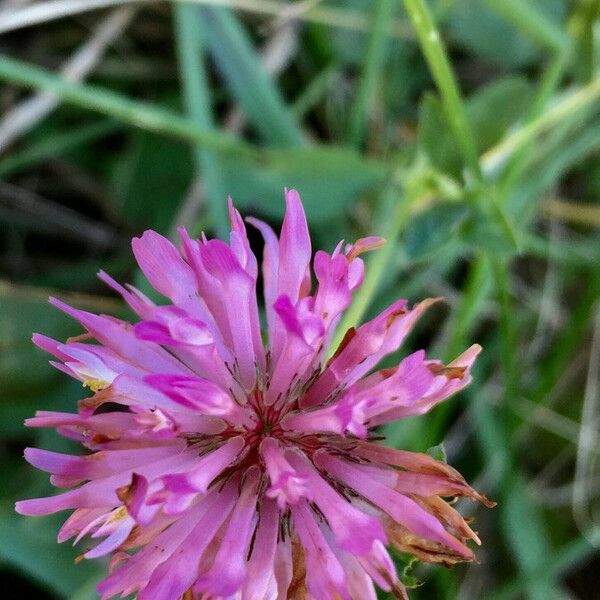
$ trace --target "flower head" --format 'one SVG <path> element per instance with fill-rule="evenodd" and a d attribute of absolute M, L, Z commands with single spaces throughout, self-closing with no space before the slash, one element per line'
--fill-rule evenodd
<path fill-rule="evenodd" d="M 394 369 L 373 370 L 383 357 L 397 350 L 417 319 L 434 300 L 411 306 L 401 299 L 356 330 L 350 329 L 330 360 L 326 361 L 328 345 L 338 321 L 363 279 L 364 265 L 359 255 L 382 244 L 379 238 L 365 238 L 331 253 L 317 252 L 312 263 L 317 285 L 312 290 L 310 238 L 300 197 L 294 190 L 286 192 L 287 209 L 279 239 L 266 223 L 248 218 L 266 240 L 262 267 L 268 343 L 262 343 L 257 295 L 258 265 L 247 238 L 244 222 L 230 203 L 231 241 L 192 239 L 181 229 L 182 251 L 152 230 L 133 240 L 134 255 L 148 280 L 171 304 L 158 306 L 134 287 L 123 287 L 103 272 L 99 277 L 122 296 L 140 319 L 135 325 L 107 316 L 90 314 L 51 298 L 51 303 L 77 320 L 95 343 L 72 340 L 64 344 L 38 334 L 33 341 L 59 359 L 54 365 L 79 381 L 94 394 L 80 401 L 77 413 L 40 412 L 26 422 L 29 427 L 54 427 L 63 435 L 79 441 L 90 452 L 78 457 L 28 447 L 24 455 L 31 464 L 50 473 L 53 485 L 71 489 L 53 497 L 20 501 L 16 510 L 25 515 L 43 515 L 66 509 L 74 510 L 59 532 L 59 541 L 87 536 L 101 541 L 83 554 L 86 559 L 113 554 L 110 575 L 97 586 L 103 599 L 136 593 L 138 600 L 218 599 L 263 600 L 267 599 L 374 600 L 376 585 L 402 598 L 406 596 L 385 546 L 392 545 L 423 560 L 449 565 L 474 558 L 467 540 L 480 541 L 460 515 L 441 497 L 466 496 L 486 502 L 453 468 L 426 455 L 387 448 L 369 438 L 372 428 L 399 418 L 423 413 L 470 383 L 469 371 L 480 348 L 474 345 L 447 366 L 418 352 L 404 358 Z"/>

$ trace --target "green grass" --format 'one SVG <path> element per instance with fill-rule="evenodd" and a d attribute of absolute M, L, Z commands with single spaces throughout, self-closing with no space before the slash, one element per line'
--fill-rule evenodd
<path fill-rule="evenodd" d="M 78 302 L 107 313 L 119 306 L 92 276 L 102 266 L 124 281 L 141 281 L 124 240 L 151 226 L 169 235 L 181 222 L 196 232 L 227 235 L 226 197 L 230 194 L 243 213 L 258 215 L 276 225 L 283 214 L 283 187 L 297 187 L 304 199 L 316 247 L 331 250 L 339 240 L 382 234 L 388 245 L 367 257 L 367 276 L 336 336 L 399 297 L 445 296 L 445 304 L 431 310 L 402 352 L 426 345 L 434 356 L 449 360 L 475 341 L 485 346 L 470 389 L 423 417 L 387 427 L 390 443 L 420 451 L 446 440 L 450 460 L 499 505 L 491 512 L 468 505 L 483 540 L 479 565 L 449 570 L 419 566 L 414 573 L 425 583 L 412 592 L 413 599 L 595 599 L 594 573 L 598 570 L 598 522 L 584 529 L 574 516 L 569 490 L 575 485 L 584 392 L 598 371 L 590 368 L 592 331 L 600 305 L 600 45 L 595 31 L 600 10 L 594 0 L 376 0 L 368 4 L 350 0 L 324 0 L 295 19 L 278 3 L 245 2 L 240 10 L 194 2 L 140 3 L 135 18 L 82 82 L 65 81 L 56 68 L 86 41 L 103 13 L 80 9 L 46 18 L 24 6 L 0 17 L 3 40 L 0 68 L 2 114 L 33 93 L 52 93 L 60 100 L 59 108 L 24 131 L 1 156 L 0 245 L 0 464 L 2 468 L 0 547 L 0 580 L 16 578 L 21 596 L 93 599 L 93 580 L 104 565 L 73 565 L 77 551 L 65 546 L 53 552 L 56 519 L 24 520 L 10 510 L 15 499 L 48 491 L 47 483 L 20 458 L 25 444 L 64 449 L 54 434 L 24 431 L 21 420 L 37 408 L 57 409 L 73 406 L 82 391 L 53 372 L 28 340 L 34 329 L 64 339 L 78 330 L 46 305 L 45 296 L 78 294 Z M 93 230 L 116 232 L 102 248 L 52 225 L 75 210 Z M 594 462 L 577 476 L 600 477 Z M 43 203 L 44 211 L 31 211 L 23 198 Z M 264 63 L 268 59 L 286 57 L 278 67 Z M 599 499 L 587 498 L 592 515 Z"/>

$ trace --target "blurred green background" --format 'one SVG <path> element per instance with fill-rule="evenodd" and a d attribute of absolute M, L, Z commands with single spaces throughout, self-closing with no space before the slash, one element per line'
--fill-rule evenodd
<path fill-rule="evenodd" d="M 284 186 L 297 188 L 303 197 L 316 247 L 331 251 L 337 242 L 375 233 L 388 238 L 387 247 L 369 256 L 370 273 L 344 325 L 352 325 L 399 297 L 444 296 L 447 302 L 430 311 L 411 338 L 409 347 L 427 347 L 432 356 L 449 359 L 477 340 L 484 347 L 471 388 L 425 417 L 394 424 L 385 431 L 391 445 L 421 451 L 444 440 L 449 461 L 499 505 L 490 511 L 466 503 L 461 509 L 474 516 L 484 544 L 477 554 L 481 564 L 451 569 L 418 567 L 413 599 L 600 599 L 598 432 L 600 357 L 600 2 L 593 0 L 306 0 L 289 3 L 271 0 L 214 0 L 210 3 L 106 0 L 5 0 L 0 3 L 0 475 L 0 577 L 2 598 L 95 599 L 94 586 L 106 564 L 73 561 L 79 550 L 54 543 L 60 518 L 25 519 L 13 513 L 13 500 L 49 493 L 47 477 L 24 464 L 22 447 L 69 448 L 53 431 L 25 431 L 21 422 L 37 409 L 72 410 L 83 389 L 52 369 L 29 341 L 32 330 L 63 339 L 80 331 L 45 302 L 50 293 L 93 311 L 128 314 L 94 276 L 99 268 L 144 287 L 130 254 L 129 239 L 149 226 L 172 237 L 176 225 L 223 236 L 227 229 L 225 197 L 231 194 L 242 213 L 258 215 L 277 225 L 282 215 Z"/>

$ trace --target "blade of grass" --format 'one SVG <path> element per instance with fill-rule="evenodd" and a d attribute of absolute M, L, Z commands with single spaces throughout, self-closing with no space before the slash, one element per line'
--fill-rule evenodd
<path fill-rule="evenodd" d="M 470 335 L 475 324 L 480 317 L 483 308 L 493 290 L 493 278 L 490 257 L 486 254 L 481 253 L 474 260 L 469 269 L 464 287 L 464 291 L 459 303 L 448 320 L 444 337 L 442 341 L 444 349 L 437 347 L 432 350 L 432 355 L 442 355 L 447 362 L 453 359 L 469 345 Z M 451 403 L 443 403 L 431 414 L 429 427 L 426 434 L 426 446 L 430 447 L 438 443 L 442 438 L 449 419 L 456 405 Z"/>
<path fill-rule="evenodd" d="M 482 161 L 485 172 L 491 174 L 501 167 L 510 157 L 554 126 L 563 123 L 568 119 L 575 119 L 588 109 L 593 108 L 600 97 L 600 77 L 576 91 L 569 94 L 534 120 L 526 124 L 508 136 L 498 144 L 484 154 Z"/>
<path fill-rule="evenodd" d="M 509 428 L 508 415 L 494 408 L 475 393 L 471 403 L 471 414 L 475 424 L 475 430 L 479 444 L 488 463 L 495 466 L 494 481 L 500 495 L 499 507 L 503 534 L 507 545 L 512 551 L 513 561 L 521 573 L 518 587 L 514 590 L 516 594 L 526 594 L 530 599 L 541 600 L 560 596 L 556 582 L 560 574 L 559 570 L 546 571 L 544 577 L 537 576 L 553 552 L 549 543 L 542 515 L 529 496 L 523 477 L 519 473 L 517 461 L 509 441 L 515 439 L 514 431 Z M 500 313 L 500 341 L 504 380 L 503 392 L 504 403 L 510 402 L 515 391 L 519 388 L 518 365 L 516 361 L 517 344 L 514 317 L 515 313 L 510 294 L 507 262 L 496 259 L 493 264 L 495 281 L 499 297 Z"/>
<path fill-rule="evenodd" d="M 21 85 L 51 91 L 70 104 L 101 113 L 130 125 L 201 145 L 219 152 L 224 156 L 233 157 L 249 166 L 259 164 L 265 169 L 273 166 L 275 178 L 281 172 L 292 173 L 295 169 L 304 179 L 309 175 L 308 168 L 317 173 L 319 182 L 327 175 L 342 179 L 348 174 L 354 180 L 358 176 L 361 181 L 372 181 L 369 187 L 380 185 L 389 175 L 391 166 L 385 162 L 370 158 L 366 159 L 347 149 L 330 146 L 313 146 L 305 148 L 275 149 L 260 148 L 221 132 L 205 130 L 179 114 L 147 102 L 134 100 L 98 86 L 66 82 L 45 70 L 33 66 L 27 63 L 0 55 L 0 78 Z"/>
<path fill-rule="evenodd" d="M 581 0 L 575 4 L 569 24 L 569 29 L 578 47 L 577 54 L 578 60 L 574 67 L 578 76 L 585 80 L 592 79 L 597 66 L 597 53 L 596 48 L 597 42 L 595 32 L 596 23 L 600 14 L 600 4 L 595 0 Z"/>
<path fill-rule="evenodd" d="M 197 7 L 182 3 L 175 6 L 175 19 L 177 48 L 185 102 L 189 118 L 200 128 L 207 131 L 215 131 L 209 87 L 204 62 L 204 46 Z M 218 154 L 195 143 L 194 152 L 198 173 L 202 180 L 204 194 L 209 204 L 212 224 L 218 236 L 223 239 L 227 238 L 229 230 L 225 188 L 222 178 L 222 170 Z"/>
<path fill-rule="evenodd" d="M 347 135 L 347 141 L 356 146 L 360 146 L 363 140 L 365 130 L 368 124 L 370 108 L 373 100 L 376 96 L 377 88 L 381 78 L 385 64 L 387 44 L 386 33 L 387 25 L 392 15 L 393 4 L 391 0 L 378 0 L 373 10 L 373 21 L 372 30 L 362 69 L 361 77 L 351 110 Z"/>
<path fill-rule="evenodd" d="M 560 51 L 570 44 L 570 39 L 567 33 L 559 26 L 550 20 L 543 11 L 539 9 L 531 2 L 524 2 L 520 0 L 484 0 L 485 5 L 512 24 L 534 41 L 543 46 Z"/>
<path fill-rule="evenodd" d="M 583 292 L 582 290 L 579 302 L 572 308 L 570 320 L 565 325 L 560 336 L 553 342 L 552 351 L 544 362 L 544 367 L 537 380 L 537 385 L 529 397 L 533 402 L 542 402 L 550 393 L 574 355 L 582 339 L 589 329 L 590 321 L 595 316 L 594 308 L 600 296 L 600 274 L 596 271 L 591 271 L 583 281 L 589 281 Z"/>
<path fill-rule="evenodd" d="M 227 7 L 258 14 L 271 15 L 283 18 L 304 21 L 326 26 L 360 32 L 370 32 L 370 19 L 366 11 L 357 11 L 338 7 L 299 3 L 295 6 L 278 0 L 185 0 L 185 2 L 195 4 Z M 128 4 L 155 4 L 160 0 L 45 0 L 32 5 L 23 7 L 2 15 L 0 19 L 0 34 L 18 29 L 62 18 L 111 7 Z M 412 35 L 409 24 L 401 20 L 395 20 L 388 23 L 387 34 L 390 36 L 411 39 Z"/>
<path fill-rule="evenodd" d="M 71 129 L 61 133 L 44 136 L 40 141 L 26 145 L 22 150 L 5 157 L 0 162 L 0 177 L 4 178 L 13 175 L 38 164 L 50 158 L 61 155 L 81 146 L 113 133 L 121 128 L 121 124 L 111 119 L 105 119 L 98 122 Z"/>
<path fill-rule="evenodd" d="M 109 47 L 120 37 L 130 24 L 135 14 L 134 8 L 125 7 L 116 10 L 107 15 L 96 27 L 89 37 L 68 59 L 61 67 L 59 75 L 66 80 L 77 82 L 86 79 L 102 59 Z M 4 113 L 0 126 L 0 154 L 8 148 L 20 137 L 55 110 L 59 103 L 59 99 L 49 93 L 41 93 L 27 98 Z"/>
<path fill-rule="evenodd" d="M 564 51 L 560 52 L 553 58 L 543 74 L 537 91 L 527 116 L 527 122 L 531 122 L 540 115 L 562 79 L 570 57 L 569 48 Z M 507 198 L 512 188 L 517 185 L 520 178 L 530 161 L 533 142 L 530 142 L 512 155 L 502 175 L 501 188 L 499 196 L 501 200 Z"/>
<path fill-rule="evenodd" d="M 500 329 L 500 354 L 504 376 L 503 394 L 505 399 L 509 400 L 515 396 L 519 381 L 519 373 L 516 360 L 518 355 L 516 323 L 513 315 L 510 285 L 510 264 L 508 260 L 497 257 L 493 257 L 491 262 L 493 274 L 496 284 L 499 302 L 501 307 L 499 323 Z"/>
<path fill-rule="evenodd" d="M 468 343 L 474 324 L 480 315 L 484 306 L 493 290 L 493 278 L 490 257 L 482 253 L 476 257 L 470 267 L 464 287 L 464 291 L 459 304 L 454 311 L 448 323 L 448 330 L 446 336 L 445 350 L 443 354 L 445 360 L 451 360 L 461 352 Z"/>
<path fill-rule="evenodd" d="M 597 243 L 591 240 L 575 242 L 572 240 L 567 241 L 557 240 L 548 240 L 540 236 L 532 234 L 529 234 L 524 237 L 524 252 L 531 256 L 544 259 L 551 259 L 558 264 L 569 266 L 580 266 L 584 265 L 591 266 L 600 262 L 600 250 Z"/>
<path fill-rule="evenodd" d="M 442 98 L 442 102 L 450 128 L 462 153 L 465 166 L 470 172 L 465 180 L 473 179 L 482 184 L 483 176 L 476 144 L 465 107 L 458 86 L 451 68 L 447 53 L 428 7 L 424 0 L 404 0 L 404 4 L 416 30 L 420 44 Z M 516 251 L 519 249 L 519 238 L 516 227 L 511 222 L 503 207 L 492 198 L 492 211 L 490 215 L 512 243 Z M 486 193 L 480 193 L 478 199 L 484 200 L 491 196 Z"/>
<path fill-rule="evenodd" d="M 501 491 L 502 495 L 500 504 L 501 518 L 504 539 L 512 552 L 513 560 L 518 570 L 524 577 L 524 584 L 522 590 L 532 600 L 549 600 L 561 598 L 556 580 L 548 576 L 542 579 L 530 576 L 543 565 L 547 557 L 554 553 L 548 541 L 543 521 L 542 515 L 529 496 L 522 477 L 518 473 L 518 468 L 513 467 L 508 475 L 501 484 Z M 505 441 L 510 446 L 508 437 Z"/>
<path fill-rule="evenodd" d="M 416 32 L 423 52 L 440 93 L 448 122 L 463 156 L 466 166 L 469 170 L 471 176 L 477 180 L 481 179 L 481 170 L 477 149 L 457 83 L 453 74 L 447 54 L 429 9 L 424 0 L 403 0 Z"/>
<path fill-rule="evenodd" d="M 134 126 L 156 132 L 170 135 L 215 149 L 221 152 L 254 156 L 261 155 L 259 150 L 228 135 L 203 129 L 172 111 L 158 107 L 146 102 L 133 100 L 99 86 L 69 82 L 47 71 L 18 60 L 2 55 L 0 59 L 0 79 L 24 86 L 51 92 L 62 100 L 89 110 L 97 111 Z"/>
<path fill-rule="evenodd" d="M 10 221 L 21 222 L 23 226 L 36 231 L 54 232 L 58 236 L 64 236 L 71 239 L 76 239 L 92 246 L 97 250 L 117 247 L 121 244 L 126 246 L 125 240 L 120 237 L 116 229 L 100 221 L 92 219 L 74 210 L 47 199 L 30 190 L 0 180 L 0 214 L 5 215 Z"/>
<path fill-rule="evenodd" d="M 212 55 L 228 86 L 248 118 L 268 143 L 279 146 L 296 147 L 304 146 L 304 138 L 299 125 L 292 113 L 284 103 L 279 90 L 265 69 L 248 35 L 233 13 L 226 9 L 206 6 L 198 8 L 199 24 Z"/>
<path fill-rule="evenodd" d="M 543 580 L 533 576 L 543 563 L 554 551 L 548 542 L 543 518 L 540 511 L 527 491 L 516 454 L 506 411 L 489 400 L 494 394 L 495 384 L 491 382 L 484 386 L 475 386 L 486 377 L 482 369 L 490 376 L 496 368 L 497 338 L 495 334 L 488 345 L 484 345 L 484 353 L 476 365 L 477 373 L 474 384 L 467 390 L 469 419 L 485 466 L 483 476 L 486 482 L 484 493 L 499 503 L 496 509 L 501 515 L 491 515 L 502 527 L 500 532 L 509 551 L 507 557 L 520 574 L 520 596 L 538 600 L 559 598 L 557 582 L 558 574 L 551 574 Z"/>
<path fill-rule="evenodd" d="M 564 175 L 566 171 L 600 148 L 600 122 L 581 129 L 576 135 L 569 136 L 568 144 L 562 143 L 548 150 L 545 148 L 539 149 L 533 165 L 525 173 L 519 186 L 513 192 L 512 200 L 520 213 L 519 218 L 530 219 L 539 211 L 534 201 L 541 196 Z"/>
<path fill-rule="evenodd" d="M 320 102 L 322 98 L 326 95 L 330 87 L 332 79 L 336 71 L 336 65 L 330 64 L 317 73 L 311 81 L 309 81 L 305 87 L 292 104 L 291 108 L 297 119 L 301 119 L 305 114 Z"/>
<path fill-rule="evenodd" d="M 583 537 L 576 538 L 553 552 L 533 571 L 526 575 L 521 575 L 503 585 L 499 590 L 486 593 L 486 600 L 511 600 L 519 596 L 522 590 L 529 582 L 551 578 L 557 580 L 561 577 L 596 553 L 600 544 L 600 529 L 595 529 Z"/>
<path fill-rule="evenodd" d="M 556 198 L 552 198 L 544 201 L 541 207 L 542 214 L 554 218 L 570 223 L 578 224 L 585 227 L 600 228 L 600 206 L 596 204 L 572 202 Z"/>

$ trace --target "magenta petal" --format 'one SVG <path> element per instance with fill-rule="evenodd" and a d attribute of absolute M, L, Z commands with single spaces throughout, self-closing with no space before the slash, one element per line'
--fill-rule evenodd
<path fill-rule="evenodd" d="M 149 318 L 153 313 L 155 309 L 155 304 L 150 300 L 140 291 L 132 286 L 127 286 L 129 290 L 122 286 L 106 273 L 101 270 L 98 274 L 99 279 L 105 283 L 115 291 L 120 294 L 130 307 L 143 319 Z"/>
<path fill-rule="evenodd" d="M 229 485 L 221 494 L 212 494 L 205 512 L 197 524 L 174 552 L 162 563 L 153 572 L 148 583 L 137 596 L 137 600 L 172 600 L 181 596 L 186 590 L 192 586 L 198 575 L 197 570 L 199 560 L 202 554 L 228 516 L 235 500 L 233 486 Z"/>
<path fill-rule="evenodd" d="M 357 509 L 337 492 L 324 480 L 310 463 L 295 452 L 287 451 L 286 457 L 290 463 L 299 473 L 307 478 L 307 488 L 310 492 L 310 499 L 316 504 L 327 519 L 339 547 L 357 555 L 367 554 L 371 550 L 374 540 L 386 542 L 386 536 L 378 520 Z"/>
<path fill-rule="evenodd" d="M 278 294 L 288 296 L 294 304 L 300 298 L 300 290 L 310 263 L 311 253 L 311 245 L 305 213 L 297 191 L 292 189 L 286 192 L 286 211 L 282 227 L 279 244 Z"/>
<path fill-rule="evenodd" d="M 266 493 L 268 497 L 276 499 L 280 509 L 284 511 L 287 505 L 295 504 L 302 497 L 307 495 L 307 487 L 306 489 L 307 478 L 297 473 L 285 458 L 283 453 L 283 449 L 277 441 L 273 438 L 267 437 L 261 443 L 259 447 L 259 451 L 265 463 L 271 484 Z"/>
<path fill-rule="evenodd" d="M 255 281 L 243 270 L 234 254 L 226 244 L 218 240 L 212 240 L 200 247 L 200 255 L 204 268 L 218 283 L 220 287 L 220 300 L 226 312 L 229 331 L 231 336 L 234 351 L 242 380 L 247 389 L 252 389 L 255 381 L 257 365 L 265 369 L 265 357 L 260 332 L 257 303 L 255 291 Z"/>
<path fill-rule="evenodd" d="M 306 585 L 313 597 L 322 600 L 336 600 L 340 597 L 344 600 L 352 600 L 347 589 L 344 569 L 328 544 L 306 502 L 303 501 L 291 508 L 295 527 L 304 548 L 307 573 L 306 578 Z"/>
<path fill-rule="evenodd" d="M 174 245 L 167 239 L 153 231 L 149 230 L 144 232 L 141 238 L 134 238 L 131 243 L 137 262 L 151 284 L 155 289 L 175 303 L 185 305 L 190 297 L 194 295 L 197 289 L 196 279 L 192 269 L 187 265 Z"/>
<path fill-rule="evenodd" d="M 230 596 L 240 589 L 246 580 L 247 574 L 246 557 L 254 522 L 256 504 L 258 499 L 257 494 L 259 482 L 258 469 L 254 468 L 247 474 L 239 497 L 231 515 L 229 522 L 211 568 L 196 581 L 195 589 L 209 592 L 213 596 Z"/>
<path fill-rule="evenodd" d="M 241 594 L 244 600 L 262 600 L 274 597 L 277 586 L 274 576 L 274 566 L 277 544 L 280 514 L 274 502 L 264 499 L 260 510 L 255 538 L 247 569 L 251 576 L 247 578 Z"/>
<path fill-rule="evenodd" d="M 142 367 L 152 370 L 162 370 L 163 372 L 184 373 L 188 371 L 184 366 L 161 348 L 144 342 L 136 338 L 131 327 L 127 324 L 112 318 L 100 316 L 73 308 L 54 298 L 49 298 L 52 304 L 81 323 L 96 339 L 122 357 Z"/>
<path fill-rule="evenodd" d="M 413 500 L 396 492 L 375 479 L 364 474 L 358 469 L 349 463 L 338 459 L 328 454 L 321 454 L 317 459 L 317 463 L 328 472 L 350 485 L 375 505 L 379 507 L 386 512 L 395 520 L 417 535 L 443 544 L 451 548 L 460 554 L 470 557 L 471 551 L 449 534 L 435 517 L 423 509 Z"/>
<path fill-rule="evenodd" d="M 351 283 L 349 277 L 349 264 L 346 256 L 340 255 L 331 257 L 321 250 L 315 254 L 314 265 L 315 274 L 319 283 L 315 299 L 315 311 L 324 321 L 328 326 L 349 306 L 351 299 Z M 358 275 L 353 273 L 355 279 L 352 283 L 356 288 Z"/>
<path fill-rule="evenodd" d="M 88 559 L 98 558 L 114 551 L 125 542 L 132 530 L 135 524 L 132 518 L 124 517 L 121 523 L 109 536 L 99 544 L 84 554 L 84 557 Z"/>

